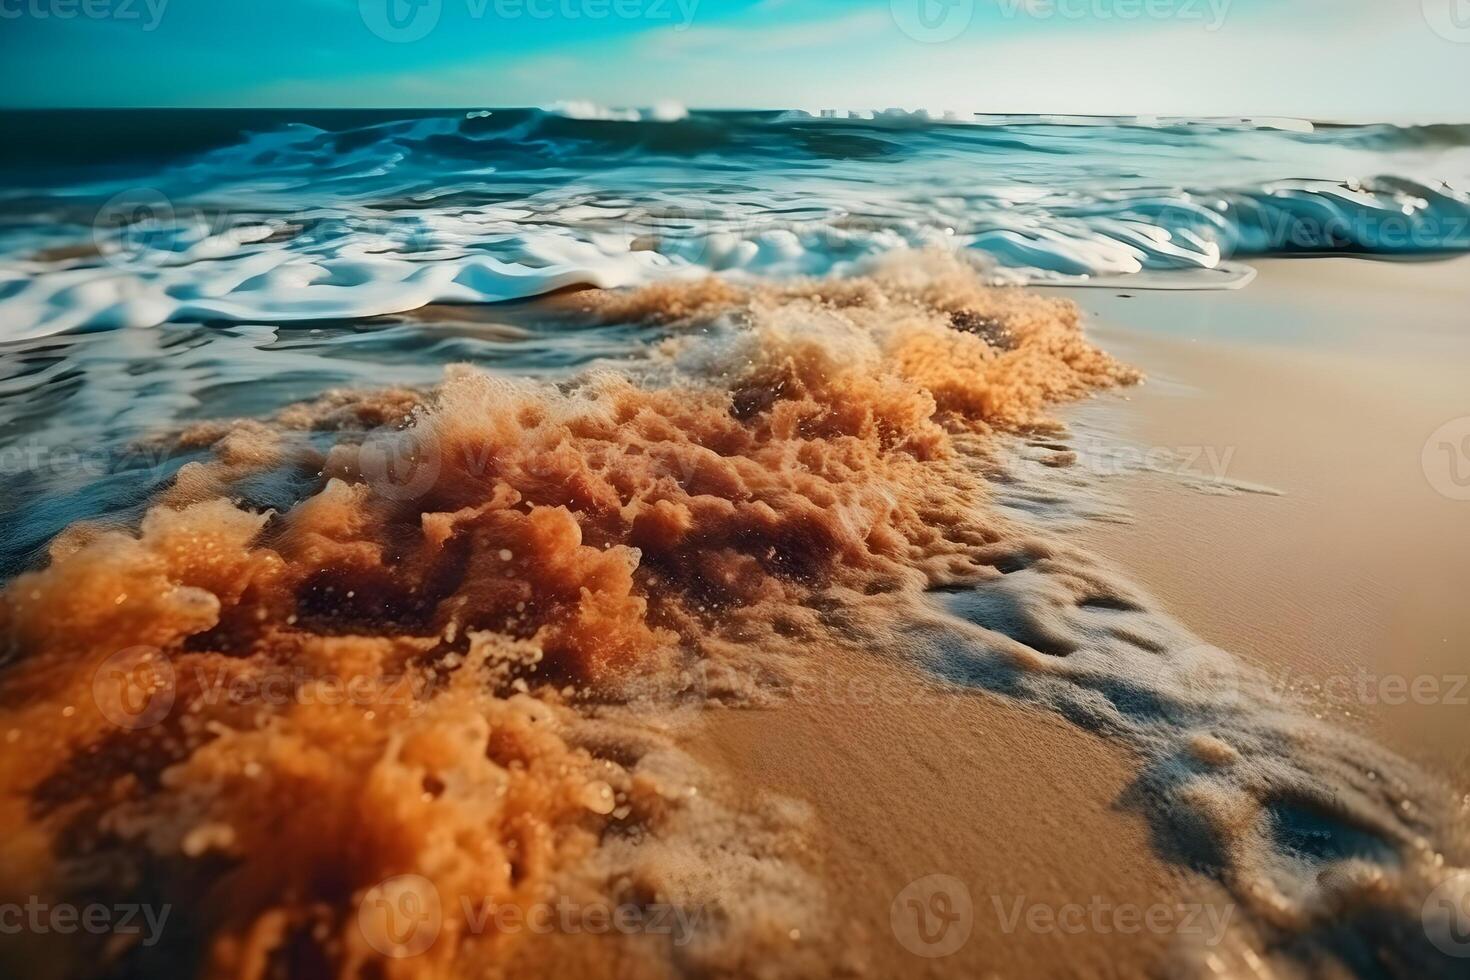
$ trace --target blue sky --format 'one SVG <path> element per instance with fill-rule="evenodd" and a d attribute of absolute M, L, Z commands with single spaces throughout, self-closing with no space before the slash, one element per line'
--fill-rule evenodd
<path fill-rule="evenodd" d="M 1343 119 L 1470 121 L 1470 0 L 0 0 L 0 102 L 12 106 L 454 106 L 545 105 L 565 99 L 644 107 L 666 99 L 701 107 L 918 108 L 1005 112 L 1268 114 Z"/>

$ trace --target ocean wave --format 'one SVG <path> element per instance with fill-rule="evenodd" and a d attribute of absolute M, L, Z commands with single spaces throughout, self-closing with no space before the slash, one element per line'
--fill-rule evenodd
<path fill-rule="evenodd" d="M 1189 284 L 1206 288 L 1241 284 L 1248 271 L 1231 267 L 1231 259 L 1278 254 L 1422 255 L 1470 248 L 1470 200 L 1449 188 L 1385 178 L 1357 185 L 1294 180 L 1245 191 L 1114 196 L 1082 201 L 971 201 L 966 215 L 934 221 L 923 202 L 890 213 L 791 215 L 672 204 L 662 209 L 577 200 L 529 207 L 483 206 L 460 214 L 449 208 L 378 215 L 322 215 L 295 223 L 279 216 L 236 216 L 187 211 L 105 229 L 92 239 L 96 251 L 57 260 L 43 253 L 0 265 L 0 314 L 8 340 L 68 331 L 151 326 L 169 321 L 296 322 L 401 313 L 432 303 L 490 303 L 529 297 L 575 286 L 614 287 L 715 274 L 749 277 L 845 274 L 882 254 L 914 248 L 968 252 L 999 281 L 1080 284 L 1149 272 L 1228 272 Z"/>
<path fill-rule="evenodd" d="M 726 147 L 738 153 L 810 148 L 801 142 L 767 145 L 766 138 L 789 139 L 809 130 L 856 132 L 893 129 L 945 139 L 963 130 L 971 140 L 984 138 L 979 131 L 1001 129 L 1037 138 L 1052 130 L 1096 141 L 1098 151 L 1134 130 L 1164 136 L 1265 137 L 1281 145 L 1331 145 L 1386 151 L 1470 147 L 1470 124 L 1350 125 L 1285 117 L 1074 116 L 1051 114 L 992 114 L 928 108 L 832 109 L 692 111 L 674 101 L 643 108 L 616 108 L 588 101 L 565 101 L 541 108 L 400 111 L 358 110 L 194 110 L 138 111 L 66 110 L 43 113 L 0 110 L 0 126 L 9 144 L 0 159 L 0 169 L 40 187 L 76 182 L 70 165 L 84 163 L 101 175 L 111 166 L 133 161 L 203 167 L 233 159 L 261 159 L 282 145 L 314 140 L 320 152 L 375 146 L 382 151 L 458 149 L 473 157 L 475 147 L 499 137 L 581 141 L 635 146 L 661 129 L 664 136 L 683 135 L 669 145 L 691 155 Z M 465 136 L 466 141 L 445 146 L 439 137 Z M 98 145 L 107 146 L 106 163 L 99 162 Z"/>
<path fill-rule="evenodd" d="M 296 322 L 400 313 L 430 303 L 495 303 L 581 285 L 609 287 L 714 274 L 743 277 L 845 274 L 893 250 L 937 248 L 969 254 L 1005 281 L 1091 284 L 1146 273 L 1197 287 L 1240 286 L 1251 274 L 1232 260 L 1275 254 L 1419 255 L 1470 250 L 1470 127 L 1316 126 L 1299 121 L 969 117 L 897 110 L 860 113 L 694 112 L 672 105 L 637 111 L 570 102 L 550 108 L 419 113 L 125 114 L 139 124 L 114 163 L 75 171 L 53 133 L 94 125 L 94 113 L 50 124 L 51 136 L 9 164 L 14 176 L 0 195 L 0 335 L 8 339 L 177 321 Z M 151 141 L 164 122 L 174 126 L 163 161 L 131 153 L 129 140 Z"/>

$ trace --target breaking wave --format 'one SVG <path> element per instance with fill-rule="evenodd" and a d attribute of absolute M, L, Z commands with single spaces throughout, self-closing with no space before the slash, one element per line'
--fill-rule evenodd
<path fill-rule="evenodd" d="M 997 281 L 1163 285 L 1211 288 L 1243 285 L 1252 273 L 1235 259 L 1278 254 L 1424 255 L 1470 249 L 1470 132 L 1464 127 L 1325 126 L 1290 120 L 1169 120 L 951 116 L 896 112 L 832 114 L 690 112 L 677 105 L 630 111 L 571 103 L 551 110 L 492 110 L 448 114 L 185 112 L 7 114 L 1 121 L 20 147 L 3 166 L 9 188 L 0 194 L 0 337 L 11 339 L 170 322 L 294 322 L 399 313 L 431 303 L 485 303 L 530 297 L 574 286 L 614 287 L 719 274 L 739 279 L 851 273 L 869 258 L 896 250 L 940 247 L 975 256 Z M 98 140 L 116 149 L 106 167 L 93 163 Z"/>

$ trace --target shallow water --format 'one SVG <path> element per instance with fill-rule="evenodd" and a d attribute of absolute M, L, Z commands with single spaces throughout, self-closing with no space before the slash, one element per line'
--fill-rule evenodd
<path fill-rule="evenodd" d="M 472 363 L 522 376 L 557 376 L 601 359 L 638 357 L 652 332 L 649 328 L 617 324 L 561 330 L 556 313 L 503 310 L 486 324 L 431 317 L 399 322 L 383 318 L 360 324 L 288 329 L 264 325 L 172 325 L 155 330 L 126 330 L 52 337 L 9 345 L 0 368 L 0 509 L 8 529 L 0 546 L 0 571 L 10 575 L 35 555 L 37 548 L 70 523 L 85 517 L 137 517 L 138 507 L 200 453 L 151 443 L 150 439 L 204 419 L 263 416 L 335 388 L 363 388 L 391 384 L 427 386 L 441 379 L 447 364 Z"/>

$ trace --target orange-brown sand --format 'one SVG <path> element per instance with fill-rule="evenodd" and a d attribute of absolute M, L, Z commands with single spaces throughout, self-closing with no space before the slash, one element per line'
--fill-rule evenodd
<path fill-rule="evenodd" d="M 1169 968 L 1190 937 L 1172 929 L 1064 928 L 1060 923 L 1033 927 L 1015 914 L 1037 908 L 1076 911 L 1081 906 L 1162 910 L 1186 903 L 1218 918 L 1234 917 L 1234 903 L 1221 887 L 1159 858 L 1144 819 L 1123 805 L 1136 763 L 1125 749 L 1049 714 L 986 696 L 940 689 L 905 665 L 865 658 L 844 663 L 831 684 L 815 684 L 801 696 L 766 710 L 720 713 L 695 740 L 696 752 L 750 794 L 777 792 L 812 802 L 818 818 L 815 848 L 836 916 L 856 928 L 847 956 L 859 975 L 875 977 L 1082 978 L 1135 976 Z M 965 903 L 969 936 L 954 952 L 930 958 L 915 911 L 900 899 L 912 883 L 938 873 L 963 884 L 952 900 Z"/>
<path fill-rule="evenodd" d="M 1259 279 L 1246 291 L 1179 296 L 1139 293 L 1129 300 L 1071 292 L 1095 313 L 1093 335 L 1149 370 L 1154 382 L 1130 392 L 1120 421 L 1134 443 L 1185 451 L 1201 473 L 1223 466 L 1226 478 L 1271 487 L 1281 495 L 1195 493 L 1166 472 L 1113 479 L 1138 519 L 1127 525 L 1095 525 L 1081 536 L 1092 549 L 1116 560 L 1207 639 L 1261 663 L 1277 684 L 1310 708 L 1362 729 L 1470 790 L 1470 667 L 1465 655 L 1470 609 L 1462 594 L 1470 575 L 1470 505 L 1439 490 L 1453 485 L 1452 458 L 1432 452 L 1427 473 L 1424 448 L 1443 423 L 1470 416 L 1464 366 L 1470 362 L 1470 264 L 1463 260 L 1423 263 L 1316 260 L 1261 262 Z M 1101 410 L 1117 416 L 1117 401 Z"/>

